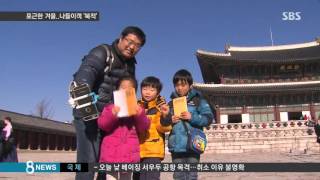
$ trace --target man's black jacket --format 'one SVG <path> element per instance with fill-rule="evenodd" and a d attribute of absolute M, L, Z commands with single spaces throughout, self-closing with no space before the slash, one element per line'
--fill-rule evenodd
<path fill-rule="evenodd" d="M 83 58 L 82 63 L 78 71 L 74 75 L 74 80 L 78 83 L 87 83 L 90 87 L 99 97 L 97 104 L 97 107 L 100 113 L 106 104 L 113 102 L 113 92 L 116 88 L 116 83 L 121 76 L 130 75 L 135 76 L 135 66 L 136 62 L 135 58 L 129 59 L 124 59 L 121 54 L 117 47 L 118 39 L 112 43 L 112 46 L 107 45 L 111 51 L 114 57 L 114 62 L 113 60 L 111 71 L 104 72 L 106 66 L 110 66 L 106 62 L 107 54 L 106 49 L 101 45 L 94 48 Z M 77 113 L 79 112 L 73 111 L 75 118 L 82 116 Z"/>

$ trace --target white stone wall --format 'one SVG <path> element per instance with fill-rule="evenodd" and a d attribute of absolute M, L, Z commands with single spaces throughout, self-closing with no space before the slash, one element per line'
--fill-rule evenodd
<path fill-rule="evenodd" d="M 291 152 L 304 153 L 311 152 L 320 153 L 320 147 L 316 140 L 316 136 L 313 127 L 308 127 L 306 121 L 290 121 L 288 122 L 275 122 L 271 123 L 249 124 L 217 124 L 211 126 L 210 130 L 206 130 L 208 145 L 205 153 L 239 153 L 256 151 L 265 152 Z"/>

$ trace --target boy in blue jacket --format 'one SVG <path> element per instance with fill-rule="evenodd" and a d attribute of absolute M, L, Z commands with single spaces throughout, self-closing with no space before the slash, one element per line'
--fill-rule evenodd
<path fill-rule="evenodd" d="M 172 99 L 185 96 L 187 97 L 187 106 L 188 110 L 187 112 L 183 112 L 178 116 L 172 115 L 171 118 L 164 120 L 163 124 L 172 124 L 172 129 L 169 136 L 168 145 L 169 150 L 172 156 L 172 163 L 199 163 L 200 159 L 200 154 L 191 151 L 187 149 L 187 140 L 188 138 L 186 130 L 183 124 L 183 120 L 188 128 L 192 127 L 197 128 L 201 130 L 212 123 L 214 117 L 210 107 L 208 103 L 200 93 L 194 89 L 192 89 L 193 79 L 191 73 L 185 69 L 181 69 L 174 74 L 173 81 L 175 91 L 172 93 L 171 98 Z M 197 179 L 197 172 L 174 172 L 173 177 L 174 179 L 179 180 Z M 172 100 L 169 104 L 171 113 L 173 114 Z"/>

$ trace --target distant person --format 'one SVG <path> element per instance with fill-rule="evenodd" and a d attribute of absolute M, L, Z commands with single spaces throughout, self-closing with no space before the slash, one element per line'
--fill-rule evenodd
<path fill-rule="evenodd" d="M 305 114 L 303 118 L 304 120 L 308 120 L 308 118 L 306 114 Z"/>
<path fill-rule="evenodd" d="M 140 156 L 141 160 L 140 163 L 154 163 L 152 164 L 161 163 L 165 156 L 165 132 L 169 132 L 171 129 L 171 124 L 164 124 L 163 119 L 167 118 L 169 114 L 169 107 L 166 103 L 164 98 L 160 94 L 162 88 L 162 84 L 159 79 L 153 76 L 149 76 L 142 80 L 140 87 L 142 98 L 138 102 L 139 105 L 143 107 L 146 112 L 148 118 L 150 119 L 151 123 L 149 130 L 139 135 L 140 145 Z M 146 172 L 134 173 L 133 180 L 160 180 L 160 171 L 156 172 Z"/>
<path fill-rule="evenodd" d="M 15 142 L 15 140 L 12 133 L 13 131 L 11 119 L 10 117 L 5 117 L 2 122 L 1 121 L 3 127 L 1 133 L 1 151 L 0 149 L 1 153 L 0 162 L 18 162 L 17 152 Z"/>
<path fill-rule="evenodd" d="M 175 91 L 171 95 L 172 100 L 175 98 L 186 96 L 187 102 L 187 112 L 182 112 L 179 116 L 175 115 L 168 119 L 172 125 L 172 129 L 169 136 L 168 143 L 168 147 L 171 154 L 173 163 L 200 163 L 200 154 L 190 151 L 187 147 L 187 143 L 188 137 L 186 129 L 195 128 L 203 131 L 203 128 L 209 126 L 212 122 L 214 118 L 213 113 L 207 101 L 206 101 L 201 93 L 192 88 L 193 80 L 191 73 L 185 69 L 181 69 L 175 73 L 173 79 L 173 83 Z M 198 178 L 197 172 L 177 172 L 177 171 L 173 173 L 173 178 L 176 180 L 194 180 Z M 174 114 L 173 111 L 172 101 L 169 103 L 172 114 Z"/>
<path fill-rule="evenodd" d="M 115 84 L 122 76 L 128 75 L 135 76 L 135 69 L 136 61 L 135 56 L 146 42 L 146 37 L 144 32 L 140 28 L 133 26 L 129 26 L 123 30 L 119 38 L 114 41 L 111 45 L 100 45 L 94 48 L 83 58 L 82 63 L 78 71 L 74 75 L 74 81 L 77 83 L 87 83 L 90 87 L 99 97 L 97 104 L 98 111 L 101 113 L 105 105 L 113 103 L 112 91 L 116 89 Z M 79 111 L 73 109 L 74 123 L 77 140 L 77 162 L 90 163 L 98 162 L 101 136 L 96 120 L 84 121 L 82 119 L 83 117 Z M 94 179 L 94 172 L 89 172 L 85 173 L 76 173 L 76 180 L 90 180 Z"/>
<path fill-rule="evenodd" d="M 1 129 L 0 138 L 0 160 L 2 158 L 3 150 L 4 142 L 5 140 L 3 139 L 5 139 L 3 135 L 2 130 L 3 129 L 5 125 L 2 119 L 0 122 L 0 131 Z"/>
<path fill-rule="evenodd" d="M 140 162 L 140 151 L 138 134 L 145 133 L 148 129 L 150 125 L 150 121 L 145 114 L 144 109 L 140 106 L 136 106 L 136 115 L 121 118 L 117 117 L 117 115 L 122 107 L 119 107 L 113 104 L 110 104 L 105 106 L 101 115 L 98 119 L 98 124 L 99 128 L 105 132 L 101 145 L 101 151 L 100 158 L 99 162 L 104 163 L 136 163 Z M 117 84 L 117 89 L 123 90 L 127 90 L 130 88 L 137 88 L 137 84 L 136 80 L 131 76 L 121 78 Z M 107 180 L 119 179 L 124 180 L 130 180 L 132 177 L 132 172 L 107 172 Z"/>
<path fill-rule="evenodd" d="M 317 143 L 320 143 L 320 120 L 319 118 L 315 124 L 314 123 L 314 128 L 317 138 Z"/>

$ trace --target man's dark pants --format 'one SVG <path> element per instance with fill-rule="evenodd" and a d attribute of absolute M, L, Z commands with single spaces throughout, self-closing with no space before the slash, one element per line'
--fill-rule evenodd
<path fill-rule="evenodd" d="M 77 148 L 77 162 L 80 163 L 94 163 L 99 162 L 99 154 L 101 135 L 97 124 L 97 120 L 84 121 L 80 119 L 75 119 L 74 121 L 74 125 L 76 130 Z M 94 172 L 83 172 L 79 173 L 76 173 L 76 175 L 75 179 L 78 180 L 93 180 L 94 178 Z M 98 177 L 98 179 L 104 179 L 99 177 Z"/>

